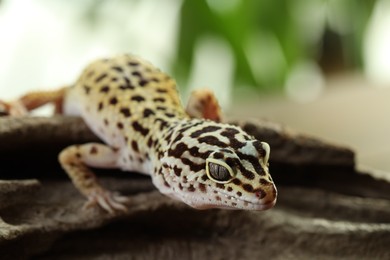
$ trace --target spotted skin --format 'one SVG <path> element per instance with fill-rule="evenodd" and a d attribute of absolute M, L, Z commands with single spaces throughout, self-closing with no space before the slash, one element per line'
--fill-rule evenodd
<path fill-rule="evenodd" d="M 75 84 L 57 93 L 64 93 L 61 100 L 55 95 L 52 101 L 63 104 L 62 110 L 65 114 L 80 115 L 91 129 L 102 139 L 105 144 L 88 144 L 71 146 L 63 150 L 59 156 L 60 163 L 72 180 L 77 189 L 88 198 L 87 206 L 98 205 L 107 211 L 125 210 L 125 198 L 104 189 L 99 183 L 89 167 L 108 168 L 119 168 L 125 171 L 134 171 L 150 175 L 155 186 L 164 194 L 182 201 L 197 209 L 216 208 L 253 210 L 262 210 L 270 208 L 275 204 L 277 195 L 276 189 L 268 170 L 269 145 L 255 139 L 236 126 L 221 123 L 221 112 L 215 97 L 209 90 L 194 91 L 186 110 L 182 107 L 174 80 L 143 59 L 130 55 L 121 55 L 110 59 L 100 59 L 87 66 Z M 35 94 L 35 99 L 47 101 L 42 91 L 42 96 Z"/>

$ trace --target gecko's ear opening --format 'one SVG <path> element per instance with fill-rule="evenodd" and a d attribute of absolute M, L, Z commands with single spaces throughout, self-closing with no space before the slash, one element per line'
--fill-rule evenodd
<path fill-rule="evenodd" d="M 265 152 L 265 154 L 263 160 L 264 165 L 267 165 L 268 163 L 268 162 L 270 155 L 270 148 L 269 144 L 265 142 L 261 142 L 262 147 Z"/>

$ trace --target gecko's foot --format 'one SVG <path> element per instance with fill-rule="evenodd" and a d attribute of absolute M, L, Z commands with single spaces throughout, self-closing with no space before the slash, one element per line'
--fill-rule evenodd
<path fill-rule="evenodd" d="M 6 102 L 2 100 L 0 100 L 0 117 L 5 116 L 23 116 L 28 114 L 28 112 L 27 110 L 21 102 L 19 101 Z"/>
<path fill-rule="evenodd" d="M 112 214 L 116 211 L 122 211 L 126 212 L 128 210 L 125 204 L 125 203 L 129 201 L 130 200 L 126 197 L 118 195 L 120 194 L 110 192 L 105 190 L 100 190 L 92 192 L 88 195 L 88 200 L 84 206 L 84 210 L 85 209 L 98 205 L 106 211 Z"/>

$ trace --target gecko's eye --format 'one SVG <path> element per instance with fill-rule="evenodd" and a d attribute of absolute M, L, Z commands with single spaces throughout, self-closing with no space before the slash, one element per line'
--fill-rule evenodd
<path fill-rule="evenodd" d="M 212 158 L 208 158 L 206 161 L 206 172 L 208 177 L 215 182 L 220 183 L 227 183 L 231 181 L 234 176 L 233 171 L 227 164 L 222 161 L 217 160 Z"/>

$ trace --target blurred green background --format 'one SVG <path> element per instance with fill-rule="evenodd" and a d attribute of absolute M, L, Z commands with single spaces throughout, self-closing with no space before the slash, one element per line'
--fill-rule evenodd
<path fill-rule="evenodd" d="M 121 52 L 132 52 L 145 57 L 175 76 L 182 89 L 197 83 L 207 84 L 219 82 L 218 77 L 214 77 L 215 70 L 227 74 L 220 84 L 225 84 L 229 92 L 232 87 L 246 87 L 263 91 L 282 91 L 290 77 L 297 70 L 314 74 L 320 77 L 335 72 L 346 70 L 360 70 L 364 68 L 363 45 L 367 25 L 377 1 L 343 0 L 280 0 L 276 1 L 260 0 L 170 0 L 163 1 L 137 0 L 94 0 L 76 1 L 47 0 L 25 1 L 21 0 L 3 1 L 0 6 L 2 42 L 13 46 L 25 43 L 30 51 L 42 52 L 41 58 L 50 55 L 43 43 L 45 41 L 53 49 L 50 42 L 54 40 L 44 34 L 55 34 L 51 37 L 63 37 L 68 44 L 61 42 L 53 52 L 69 52 L 80 42 L 84 43 L 93 42 L 89 46 L 75 47 L 74 55 L 79 57 L 95 47 L 97 41 L 101 43 L 99 47 L 104 55 Z M 8 80 L 2 81 L 2 76 L 7 78 L 5 70 L 0 76 L 0 83 L 8 84 Z M 201 71 L 204 79 L 210 77 L 210 81 L 197 80 Z M 26 51 L 21 45 L 22 50 L 14 50 L 25 55 Z M 10 48 L 3 52 L 3 56 L 9 56 Z M 16 37 L 17 33 L 31 36 Z M 90 59 L 101 54 L 97 51 Z M 143 51 L 142 45 L 150 49 Z M 85 58 L 82 65 L 87 63 Z"/>
<path fill-rule="evenodd" d="M 274 1 L 262 0 L 252 0 L 242 1 L 222 0 L 194 1 L 188 0 L 183 3 L 180 16 L 180 23 L 179 42 L 176 69 L 180 75 L 188 76 L 196 45 L 203 37 L 210 35 L 218 37 L 227 43 L 233 54 L 235 65 L 234 75 L 235 85 L 246 85 L 261 89 L 279 88 L 283 87 L 289 72 L 299 61 L 306 60 L 316 62 L 325 73 L 343 69 L 362 68 L 362 42 L 365 29 L 374 5 L 375 1 L 338 0 L 297 0 L 293 1 L 283 0 Z"/>

